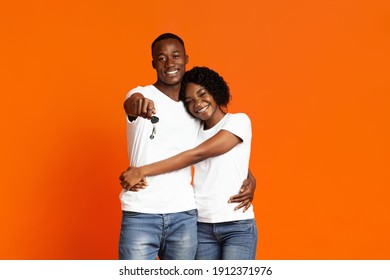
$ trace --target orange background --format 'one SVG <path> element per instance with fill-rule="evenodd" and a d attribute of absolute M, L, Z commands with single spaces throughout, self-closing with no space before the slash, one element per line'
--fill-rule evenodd
<path fill-rule="evenodd" d="M 151 66 L 150 43 L 162 32 L 175 32 L 184 39 L 190 59 L 188 70 L 195 65 L 205 65 L 217 70 L 229 82 L 233 96 L 230 112 L 246 112 L 252 119 L 254 136 L 250 168 L 257 179 L 257 189 L 254 203 L 259 231 L 258 259 L 390 259 L 389 123 L 390 113 L 390 5 L 389 1 L 330 0 L 220 1 L 200 0 L 193 4 L 185 1 L 140 1 L 66 0 L 3 1 L 0 10 L 1 138 L 0 259 L 116 259 L 121 214 L 118 195 L 120 191 L 118 176 L 128 166 L 124 116 L 122 104 L 127 91 L 136 86 L 155 82 L 155 73 Z"/>

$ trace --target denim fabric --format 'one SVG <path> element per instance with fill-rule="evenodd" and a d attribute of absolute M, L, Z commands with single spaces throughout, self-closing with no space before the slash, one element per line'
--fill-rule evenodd
<path fill-rule="evenodd" d="M 163 260 L 189 260 L 194 259 L 196 251 L 197 241 L 197 210 L 192 210 L 178 213 L 164 214 L 148 214 L 124 211 L 122 213 L 122 220 L 119 244 L 119 260 L 153 260 L 158 257 Z"/>
<path fill-rule="evenodd" d="M 198 244 L 196 256 L 196 260 L 252 260 L 256 258 L 257 235 L 257 229 L 255 219 L 250 219 L 248 220 L 243 220 L 219 223 L 198 223 Z"/>

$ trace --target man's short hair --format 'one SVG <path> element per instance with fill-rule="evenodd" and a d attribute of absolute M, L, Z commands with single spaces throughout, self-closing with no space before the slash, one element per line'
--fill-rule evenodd
<path fill-rule="evenodd" d="M 151 49 L 153 53 L 153 49 L 156 43 L 162 40 L 167 39 L 175 39 L 181 43 L 185 51 L 184 41 L 178 36 L 172 33 L 164 33 L 160 35 L 152 42 Z"/>

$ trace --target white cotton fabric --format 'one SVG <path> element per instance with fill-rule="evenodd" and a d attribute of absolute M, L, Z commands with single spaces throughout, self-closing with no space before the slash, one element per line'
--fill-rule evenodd
<path fill-rule="evenodd" d="M 182 102 L 177 102 L 173 100 L 160 91 L 153 85 L 142 87 L 138 87 L 132 90 L 128 93 L 126 98 L 137 92 L 154 101 L 157 116 L 160 120 L 156 125 L 156 133 L 154 139 L 149 139 L 153 128 L 152 121 L 139 117 L 131 123 L 126 116 L 127 124 L 128 154 L 131 166 L 141 166 L 165 159 L 192 148 L 195 146 L 197 134 L 201 123 L 188 114 Z M 191 184 L 192 178 L 190 166 L 179 170 L 156 176 L 151 176 L 147 178 L 149 185 L 144 189 L 138 192 L 122 191 L 120 195 L 122 210 L 138 212 L 159 214 L 180 212 L 190 210 L 196 208 L 193 189 Z"/>
<path fill-rule="evenodd" d="M 242 141 L 230 151 L 219 156 L 205 160 L 195 165 L 195 172 L 194 183 L 195 197 L 198 209 L 198 221 L 202 222 L 213 223 L 225 222 L 238 220 L 251 219 L 255 218 L 252 205 L 244 214 L 241 208 L 234 212 L 235 203 L 228 203 L 229 198 L 233 195 L 238 193 L 243 182 L 247 177 L 249 164 L 252 134 L 251 127 L 251 122 L 248 116 L 242 113 L 233 114 L 227 113 L 219 123 L 207 130 L 200 128 L 198 138 L 198 144 L 210 138 L 216 134 L 221 130 L 226 130 L 239 137 Z"/>

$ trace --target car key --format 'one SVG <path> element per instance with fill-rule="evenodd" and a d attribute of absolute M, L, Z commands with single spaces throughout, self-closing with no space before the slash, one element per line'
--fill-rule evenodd
<path fill-rule="evenodd" d="M 152 134 L 151 132 L 150 139 L 154 139 L 155 136 L 154 136 L 156 133 L 156 123 L 158 123 L 159 119 L 157 116 L 152 116 L 151 121 L 151 122 L 153 125 Z"/>

